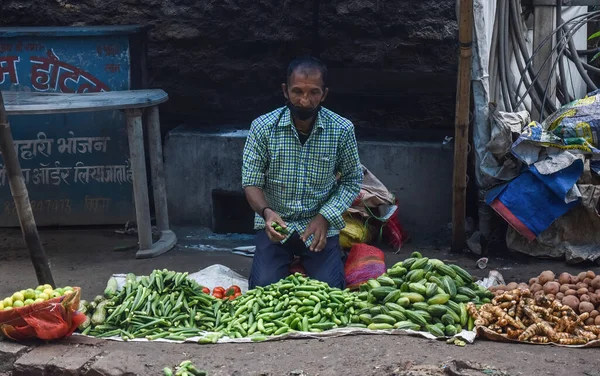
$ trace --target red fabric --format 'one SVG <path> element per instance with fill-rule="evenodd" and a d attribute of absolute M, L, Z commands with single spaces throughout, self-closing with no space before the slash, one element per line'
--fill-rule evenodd
<path fill-rule="evenodd" d="M 399 221 L 398 217 L 399 209 L 397 209 L 388 220 L 384 225 L 383 234 L 387 240 L 390 246 L 394 247 L 395 249 L 399 249 L 406 243 L 407 239 L 407 235 Z M 396 199 L 396 204 L 398 207 L 398 202 Z"/>
<path fill-rule="evenodd" d="M 518 232 L 523 236 L 530 241 L 536 240 L 536 235 L 511 212 L 499 199 L 496 199 L 489 205 L 502 217 Z"/>
<path fill-rule="evenodd" d="M 302 264 L 301 260 L 300 258 L 296 256 L 290 265 L 290 266 L 289 270 L 290 274 L 300 273 L 305 276 L 306 276 L 306 271 Z"/>
<path fill-rule="evenodd" d="M 377 278 L 386 272 L 385 257 L 384 253 L 378 248 L 365 244 L 356 244 L 351 249 L 345 264 L 345 269 L 346 287 L 352 290 L 357 288 L 362 284 L 372 278 Z"/>
<path fill-rule="evenodd" d="M 51 340 L 64 338 L 70 336 L 77 328 L 86 319 L 85 315 L 78 312 L 81 291 L 80 288 L 74 288 L 74 293 L 67 296 L 58 297 L 47 301 L 26 306 L 8 311 L 4 311 L 0 312 L 0 329 L 5 336 L 16 341 L 38 338 L 44 340 Z"/>

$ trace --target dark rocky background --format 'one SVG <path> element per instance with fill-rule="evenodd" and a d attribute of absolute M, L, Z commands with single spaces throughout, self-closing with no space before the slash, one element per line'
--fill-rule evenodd
<path fill-rule="evenodd" d="M 346 0 L 302 0 L 1 0 L 0 24 L 4 26 L 47 26 L 137 24 L 150 26 L 148 58 L 150 86 L 164 88 L 171 97 L 160 113 L 169 129 L 183 122 L 196 126 L 235 124 L 245 126 L 255 117 L 283 103 L 279 88 L 288 61 L 296 55 L 310 53 L 322 58 L 331 68 L 331 94 L 326 106 L 353 120 L 363 135 L 382 130 L 408 138 L 425 138 L 452 133 L 457 59 L 457 27 L 454 0 Z"/>

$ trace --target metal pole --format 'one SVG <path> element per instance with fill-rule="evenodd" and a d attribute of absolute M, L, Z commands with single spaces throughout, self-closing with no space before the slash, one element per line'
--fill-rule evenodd
<path fill-rule="evenodd" d="M 459 27 L 459 39 L 460 51 L 457 84 L 457 92 L 455 122 L 455 137 L 453 183 L 452 241 L 452 251 L 461 251 L 465 243 L 466 190 L 467 186 L 467 170 L 470 96 L 471 78 L 472 56 L 473 22 L 473 0 L 460 0 Z"/>
<path fill-rule="evenodd" d="M 536 74 L 541 71 L 538 80 L 544 88 L 549 81 L 547 95 L 555 103 L 555 97 L 556 79 L 554 73 L 552 75 L 553 59 L 542 68 L 543 65 L 547 58 L 551 56 L 555 38 L 551 38 L 549 42 L 548 40 L 533 57 L 533 68 Z M 535 5 L 533 13 L 534 19 L 533 28 L 533 50 L 535 50 L 546 37 L 552 33 L 556 23 L 555 18 L 556 9 L 553 5 L 547 6 L 543 6 Z M 542 121 L 541 115 L 537 108 L 533 105 L 532 110 L 532 118 Z M 550 114 L 546 113 L 543 115 L 547 116 Z"/>
<path fill-rule="evenodd" d="M 3 100 L 2 94 L 0 91 L 0 147 L 9 181 L 10 190 L 14 200 L 17 213 L 24 240 L 29 251 L 31 260 L 35 270 L 37 279 L 39 284 L 49 284 L 55 287 L 48 260 L 40 240 L 34 217 L 28 195 L 21 168 L 14 145 L 14 143 Z"/>
<path fill-rule="evenodd" d="M 147 250 L 151 248 L 152 244 L 151 221 L 150 217 L 149 202 L 146 171 L 142 122 L 142 111 L 138 109 L 126 110 L 127 128 L 130 152 L 131 165 L 133 176 L 133 182 L 135 205 L 139 245 L 139 250 Z"/>
<path fill-rule="evenodd" d="M 152 183 L 154 190 L 154 199 L 156 219 L 156 223 L 159 231 L 165 231 L 169 230 L 169 224 L 166 189 L 165 182 L 161 136 L 160 128 L 159 111 L 157 106 L 153 106 L 148 109 L 148 135 Z"/>

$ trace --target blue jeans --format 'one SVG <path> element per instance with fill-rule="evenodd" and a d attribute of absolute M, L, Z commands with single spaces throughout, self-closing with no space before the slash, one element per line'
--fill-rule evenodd
<path fill-rule="evenodd" d="M 345 280 L 344 267 L 341 256 L 341 249 L 339 243 L 339 236 L 328 237 L 325 248 L 320 252 L 311 252 L 300 239 L 299 235 L 295 233 L 283 244 L 271 241 L 264 230 L 258 232 L 255 239 L 256 245 L 249 281 L 249 289 L 258 286 L 265 286 L 279 281 L 289 275 L 289 267 L 294 256 L 300 256 L 308 277 L 328 283 L 332 287 L 345 288 Z"/>

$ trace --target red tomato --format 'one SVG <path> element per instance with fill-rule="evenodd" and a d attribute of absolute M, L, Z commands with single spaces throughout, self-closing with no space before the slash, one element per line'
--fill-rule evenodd
<path fill-rule="evenodd" d="M 213 296 L 216 298 L 221 299 L 223 298 L 223 294 L 218 291 L 214 290 L 213 291 Z"/>
<path fill-rule="evenodd" d="M 239 286 L 235 285 L 234 285 L 229 288 L 234 290 L 236 294 L 239 293 L 241 293 L 241 290 Z"/>
<path fill-rule="evenodd" d="M 242 295 L 242 293 L 240 292 L 238 292 L 234 295 L 237 299 L 237 297 Z"/>
<path fill-rule="evenodd" d="M 218 286 L 213 289 L 213 293 L 220 293 L 222 296 L 225 292 L 225 289 L 223 287 L 219 286 Z"/>
<path fill-rule="evenodd" d="M 202 292 L 206 294 L 210 294 L 210 289 L 206 287 L 203 287 Z"/>
<path fill-rule="evenodd" d="M 229 300 L 233 300 L 237 297 L 235 295 L 231 295 L 230 297 L 229 295 Z"/>

